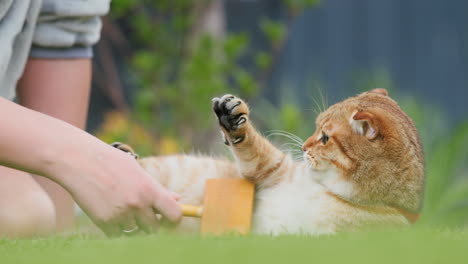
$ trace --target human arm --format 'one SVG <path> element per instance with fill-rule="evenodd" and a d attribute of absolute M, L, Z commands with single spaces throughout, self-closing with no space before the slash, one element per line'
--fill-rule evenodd
<path fill-rule="evenodd" d="M 17 98 L 19 103 L 23 106 L 62 120 L 79 128 L 84 130 L 85 128 L 91 82 L 91 58 L 72 59 L 48 58 L 38 58 L 30 57 L 27 63 L 22 76 L 17 86 Z M 75 203 L 69 193 L 59 185 L 44 177 L 33 175 L 33 177 L 47 193 L 54 205 L 56 216 L 56 231 L 61 231 L 69 229 L 73 227 L 75 222 Z"/>
<path fill-rule="evenodd" d="M 109 235 L 119 234 L 123 229 L 132 229 L 135 224 L 146 231 L 154 230 L 158 224 L 154 211 L 159 212 L 168 219 L 172 221 L 178 221 L 181 216 L 181 212 L 172 195 L 157 183 L 139 167 L 136 161 L 130 156 L 113 148 L 83 131 L 59 120 L 25 108 L 4 99 L 0 97 L 0 130 L 3 134 L 0 138 L 0 164 L 44 176 L 56 182 L 69 191 L 79 205 L 104 232 Z"/>

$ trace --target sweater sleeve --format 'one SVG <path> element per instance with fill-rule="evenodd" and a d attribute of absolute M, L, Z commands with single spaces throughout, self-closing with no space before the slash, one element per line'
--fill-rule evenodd
<path fill-rule="evenodd" d="M 42 58 L 88 58 L 92 57 L 92 46 L 98 42 L 100 35 L 102 25 L 101 20 L 101 16 L 105 15 L 109 10 L 110 0 L 43 0 L 35 31 L 33 38 L 33 43 L 30 54 L 31 57 Z"/>

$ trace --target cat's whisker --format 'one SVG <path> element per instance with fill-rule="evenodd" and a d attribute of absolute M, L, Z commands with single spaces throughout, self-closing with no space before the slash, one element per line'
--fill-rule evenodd
<path fill-rule="evenodd" d="M 298 157 L 302 157 L 303 155 L 303 154 L 298 152 L 294 152 L 294 150 L 290 151 L 292 150 L 287 150 L 283 152 L 286 152 L 296 158 Z"/>
<path fill-rule="evenodd" d="M 302 161 L 303 159 L 303 157 L 298 155 L 293 157 L 293 161 Z"/>
<path fill-rule="evenodd" d="M 303 153 L 302 149 L 298 144 L 294 143 L 285 143 L 281 145 L 278 148 L 282 150 L 285 149 L 296 152 L 297 153 Z"/>
<path fill-rule="evenodd" d="M 285 136 L 296 139 L 301 139 L 293 134 L 291 134 L 281 130 L 273 130 L 268 132 L 267 131 L 268 136 L 274 135 L 278 135 Z"/>
<path fill-rule="evenodd" d="M 287 149 L 283 149 L 282 151 L 286 153 L 291 157 L 293 161 L 300 161 L 304 158 L 302 158 L 303 155 L 299 153 L 295 152 L 295 150 Z"/>
<path fill-rule="evenodd" d="M 282 151 L 288 153 L 288 154 L 292 154 L 296 155 L 301 154 L 296 152 L 295 153 L 294 149 L 281 149 Z"/>
<path fill-rule="evenodd" d="M 283 144 L 289 144 L 294 145 L 298 147 L 302 147 L 303 142 L 297 141 L 293 141 L 291 142 L 286 142 Z"/>
<path fill-rule="evenodd" d="M 299 137 L 291 133 L 285 131 L 279 130 L 271 130 L 266 133 L 266 137 L 268 138 L 272 136 L 282 136 L 288 138 L 297 143 L 301 145 L 303 145 L 304 141 Z"/>
<path fill-rule="evenodd" d="M 293 142 L 287 142 L 283 144 L 278 148 L 292 157 L 291 158 L 295 161 L 299 161 L 303 160 L 303 155 L 302 146 L 304 142 L 301 138 L 289 132 L 281 130 L 270 130 L 265 133 L 265 137 L 269 138 L 273 136 L 280 136 L 285 137 L 292 141 Z"/>
<path fill-rule="evenodd" d="M 292 153 L 288 153 L 295 159 L 293 160 L 297 160 L 297 158 L 298 158 L 302 155 Z"/>
<path fill-rule="evenodd" d="M 287 143 L 282 145 L 278 148 L 282 150 L 294 151 L 296 153 L 301 153 L 301 154 L 303 153 L 301 149 L 296 146 L 295 146 Z"/>
<path fill-rule="evenodd" d="M 301 138 L 294 134 L 283 130 L 276 129 L 274 130 L 270 130 L 265 133 L 275 132 L 280 133 L 281 133 L 292 136 L 293 137 L 297 139 L 301 140 Z"/>
<path fill-rule="evenodd" d="M 321 112 L 317 111 L 317 109 L 313 108 L 307 108 L 303 110 L 306 111 L 313 111 L 315 115 L 317 115 Z"/>
<path fill-rule="evenodd" d="M 311 98 L 313 101 L 315 105 L 319 110 L 319 112 L 323 112 L 324 111 L 321 107 L 320 103 L 312 96 Z"/>
<path fill-rule="evenodd" d="M 303 144 L 303 142 L 297 141 L 293 139 L 289 138 L 289 139 L 295 143 L 296 144 L 298 145 L 296 146 L 302 146 Z M 288 136 L 282 135 L 283 136 L 287 137 Z"/>
<path fill-rule="evenodd" d="M 328 97 L 325 91 L 320 87 L 318 87 L 318 91 L 319 91 L 320 98 L 322 102 L 323 111 L 328 108 Z"/>
<path fill-rule="evenodd" d="M 298 152 L 302 152 L 300 153 L 304 152 L 302 150 L 302 145 L 298 145 L 300 144 L 289 142 L 291 143 L 286 143 L 282 144 L 279 148 L 282 149 L 284 147 L 292 147 Z"/>

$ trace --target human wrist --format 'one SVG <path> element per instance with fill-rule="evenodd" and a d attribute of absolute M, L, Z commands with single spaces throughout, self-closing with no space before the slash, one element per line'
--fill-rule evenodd
<path fill-rule="evenodd" d="M 103 166 L 102 162 L 109 160 L 113 156 L 112 149 L 99 140 L 89 135 L 88 134 L 84 140 L 79 137 L 76 141 L 43 151 L 42 155 L 45 159 L 43 169 L 43 175 L 65 187 L 74 185 L 74 182 L 79 181 L 76 174 L 79 172 L 79 177 L 86 177 L 94 172 L 99 170 L 98 166 Z M 84 173 L 85 171 L 89 171 L 89 173 Z"/>

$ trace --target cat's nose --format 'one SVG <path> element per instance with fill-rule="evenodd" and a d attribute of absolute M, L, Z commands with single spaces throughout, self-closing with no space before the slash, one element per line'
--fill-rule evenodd
<path fill-rule="evenodd" d="M 302 145 L 302 150 L 305 152 L 309 150 L 311 146 L 311 144 L 308 144 L 307 142 Z"/>
<path fill-rule="evenodd" d="M 305 151 L 309 148 L 314 144 L 314 140 L 313 137 L 309 137 L 304 143 L 302 146 L 302 150 Z"/>

